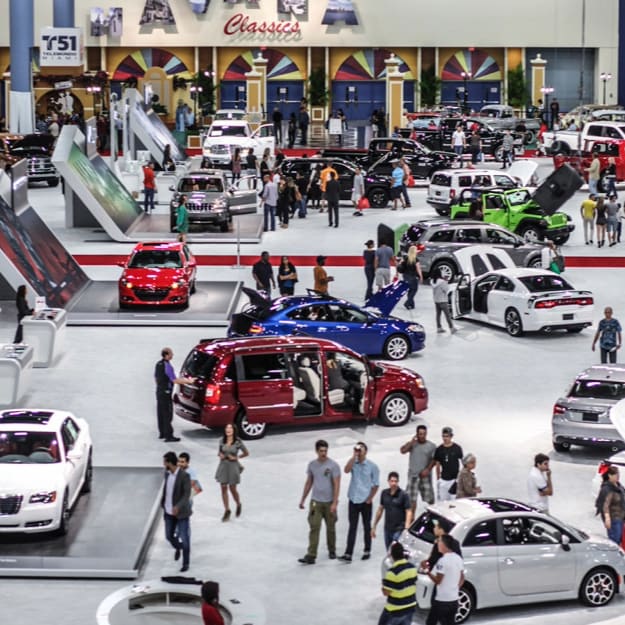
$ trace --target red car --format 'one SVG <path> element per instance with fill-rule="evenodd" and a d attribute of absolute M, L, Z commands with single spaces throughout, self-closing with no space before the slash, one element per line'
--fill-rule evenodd
<path fill-rule="evenodd" d="M 119 263 L 124 270 L 119 280 L 119 308 L 134 306 L 187 306 L 190 295 L 195 292 L 196 276 L 196 261 L 186 244 L 178 242 L 149 242 L 137 244 L 126 263 Z"/>
<path fill-rule="evenodd" d="M 235 422 L 243 438 L 254 439 L 264 436 L 267 425 L 318 424 L 357 419 L 367 421 L 378 418 L 387 426 L 398 426 L 407 423 L 413 414 L 423 412 L 428 405 L 428 393 L 421 375 L 406 368 L 371 360 L 337 343 L 323 339 L 295 336 L 247 337 L 203 341 L 192 350 L 183 364 L 181 376 L 195 379 L 194 383 L 181 385 L 174 396 L 176 414 L 185 419 L 212 428 Z"/>

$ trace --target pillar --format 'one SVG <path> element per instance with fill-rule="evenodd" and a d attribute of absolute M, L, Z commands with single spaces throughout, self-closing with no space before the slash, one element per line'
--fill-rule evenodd
<path fill-rule="evenodd" d="M 257 56 L 253 60 L 253 66 L 252 70 L 256 72 L 260 75 L 260 108 L 257 110 L 262 114 L 267 113 L 267 70 L 268 60 L 262 56 L 262 52 L 259 52 Z M 269 117 L 268 112 L 267 115 Z"/>
<path fill-rule="evenodd" d="M 400 61 L 393 53 L 389 58 L 385 60 L 386 70 L 386 107 L 388 118 L 388 127 L 390 134 L 396 126 L 401 128 L 403 119 L 403 88 L 404 80 L 403 75 L 399 70 Z"/>
<path fill-rule="evenodd" d="M 531 81 L 530 92 L 533 106 L 538 106 L 538 100 L 544 98 L 540 88 L 546 85 L 546 70 L 547 60 L 542 58 L 540 53 L 537 53 L 537 55 L 534 59 L 530 59 L 531 71 Z"/>
<path fill-rule="evenodd" d="M 53 0 L 53 26 L 59 28 L 71 28 L 75 27 L 74 18 L 75 13 L 74 8 L 74 0 Z"/>
<path fill-rule="evenodd" d="M 9 10 L 10 32 L 11 84 L 9 98 L 9 130 L 13 133 L 28 134 L 34 132 L 34 114 L 32 94 L 32 63 L 31 58 L 33 46 L 34 10 L 34 0 L 10 0 Z"/>
<path fill-rule="evenodd" d="M 262 101 L 262 90 L 261 86 L 262 82 L 262 74 L 254 69 L 253 69 L 245 74 L 247 95 L 247 111 L 252 114 L 255 113 L 259 114 L 262 113 L 263 102 Z"/>

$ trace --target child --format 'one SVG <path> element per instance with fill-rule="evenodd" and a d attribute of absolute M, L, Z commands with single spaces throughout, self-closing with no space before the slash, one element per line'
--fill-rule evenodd
<path fill-rule="evenodd" d="M 443 333 L 444 330 L 441 324 L 441 313 L 443 313 L 447 321 L 451 333 L 455 333 L 457 329 L 453 324 L 449 308 L 448 300 L 449 286 L 448 282 L 441 274 L 440 269 L 431 280 L 432 291 L 435 305 L 437 330 L 438 333 Z"/>

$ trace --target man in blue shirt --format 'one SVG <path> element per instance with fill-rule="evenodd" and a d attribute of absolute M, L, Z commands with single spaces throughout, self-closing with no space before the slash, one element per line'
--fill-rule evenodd
<path fill-rule="evenodd" d="M 604 311 L 604 317 L 599 323 L 592 345 L 592 351 L 595 351 L 596 342 L 599 340 L 601 356 L 601 363 L 616 363 L 617 350 L 621 348 L 622 340 L 621 333 L 622 331 L 620 323 L 613 316 L 613 311 L 611 307 L 606 307 Z"/>
<path fill-rule="evenodd" d="M 344 472 L 352 475 L 348 491 L 349 507 L 349 526 L 346 549 L 344 554 L 339 559 L 345 562 L 351 562 L 357 532 L 359 516 L 362 516 L 364 533 L 364 549 L 362 560 L 370 559 L 371 543 L 371 532 L 372 502 L 379 487 L 379 470 L 376 464 L 366 458 L 367 452 L 367 445 L 363 442 L 358 442 L 354 448 L 353 455 L 344 467 Z"/>
<path fill-rule="evenodd" d="M 392 210 L 397 210 L 397 205 L 398 199 L 402 204 L 402 208 L 407 208 L 402 198 L 402 192 L 404 185 L 404 171 L 399 160 L 394 160 L 392 174 L 391 198 L 393 201 L 393 205 Z"/>

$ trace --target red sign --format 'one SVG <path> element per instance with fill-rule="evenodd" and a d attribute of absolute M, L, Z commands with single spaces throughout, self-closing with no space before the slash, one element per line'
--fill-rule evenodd
<path fill-rule="evenodd" d="M 300 27 L 299 22 L 279 21 L 273 21 L 269 22 L 265 21 L 259 22 L 251 20 L 248 16 L 241 13 L 237 13 L 227 20 L 224 26 L 224 35 L 232 35 L 248 33 L 272 33 L 295 34 L 300 32 Z"/>

